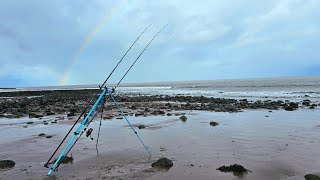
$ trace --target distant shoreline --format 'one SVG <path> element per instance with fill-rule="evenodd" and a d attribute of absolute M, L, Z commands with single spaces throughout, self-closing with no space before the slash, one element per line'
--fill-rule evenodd
<path fill-rule="evenodd" d="M 5 89 L 3 90 L 10 89 L 18 89 L 16 88 L 0 88 L 1 89 Z"/>

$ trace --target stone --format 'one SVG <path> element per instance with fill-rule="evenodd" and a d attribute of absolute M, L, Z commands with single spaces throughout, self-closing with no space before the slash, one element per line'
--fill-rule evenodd
<path fill-rule="evenodd" d="M 13 168 L 15 166 L 15 162 L 11 160 L 0 160 L 0 169 L 4 169 Z"/>
<path fill-rule="evenodd" d="M 219 125 L 219 123 L 212 121 L 209 123 L 211 126 L 215 126 Z"/>
<path fill-rule="evenodd" d="M 320 177 L 316 175 L 312 174 L 308 174 L 304 176 L 305 180 L 320 180 Z"/>
<path fill-rule="evenodd" d="M 249 171 L 241 165 L 235 164 L 234 165 L 226 166 L 222 166 L 216 169 L 222 172 L 227 172 L 240 173 L 244 173 Z"/>
<path fill-rule="evenodd" d="M 31 112 L 29 114 L 29 118 L 38 118 L 43 117 L 43 115 Z"/>
<path fill-rule="evenodd" d="M 147 127 L 144 125 L 139 125 L 138 127 L 139 129 L 143 129 Z"/>
<path fill-rule="evenodd" d="M 173 166 L 173 162 L 169 159 L 164 157 L 165 158 L 160 158 L 160 159 L 153 163 L 152 164 L 151 166 L 153 167 L 168 168 L 172 167 Z"/>
<path fill-rule="evenodd" d="M 42 137 L 47 135 L 43 133 L 40 133 L 38 136 Z"/>
<path fill-rule="evenodd" d="M 71 112 L 67 114 L 67 118 L 68 117 L 76 116 L 76 114 L 72 112 Z"/>
<path fill-rule="evenodd" d="M 184 115 L 180 117 L 180 120 L 184 122 L 188 121 L 187 120 L 187 117 Z"/>
<path fill-rule="evenodd" d="M 294 109 L 294 108 L 290 106 L 286 106 L 284 109 L 287 111 L 293 111 Z"/>

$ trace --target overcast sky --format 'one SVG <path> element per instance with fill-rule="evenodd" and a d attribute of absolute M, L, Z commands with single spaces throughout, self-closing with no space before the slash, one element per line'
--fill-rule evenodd
<path fill-rule="evenodd" d="M 112 83 L 117 81 L 156 32 L 166 24 L 170 24 L 154 41 L 124 80 L 124 82 L 144 82 L 190 80 L 208 80 L 212 79 L 302 76 L 320 75 L 320 10 L 320 0 L 261 0 L 257 1 L 247 0 L 206 0 L 200 1 L 174 0 L 166 1 L 118 0 L 114 1 L 98 0 L 56 0 L 52 1 L 36 0 L 0 0 L 0 87 L 9 87 L 84 84 L 99 84 L 105 79 L 118 61 L 135 39 L 148 24 L 153 23 L 138 43 L 125 59 L 111 80 Z"/>

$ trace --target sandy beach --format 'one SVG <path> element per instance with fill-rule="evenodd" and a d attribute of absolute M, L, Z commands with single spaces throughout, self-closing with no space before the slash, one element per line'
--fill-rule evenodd
<path fill-rule="evenodd" d="M 95 145 L 99 122 L 99 118 L 89 125 L 94 129 L 92 134 L 93 140 L 84 136 L 79 141 L 71 152 L 74 159 L 73 163 L 61 165 L 58 170 L 50 177 L 46 176 L 48 169 L 43 166 L 71 126 L 77 116 L 68 117 L 68 113 L 62 114 L 47 115 L 37 118 L 26 117 L 14 118 L 1 117 L 0 126 L 1 137 L 0 144 L 0 159 L 11 159 L 17 164 L 13 168 L 0 171 L 0 179 L 154 179 L 205 179 L 228 180 L 240 179 L 251 180 L 302 180 L 303 176 L 310 173 L 319 174 L 320 136 L 319 109 L 315 108 L 301 107 L 293 111 L 287 111 L 283 109 L 273 110 L 261 108 L 253 109 L 242 109 L 238 112 L 216 112 L 212 110 L 205 110 L 174 109 L 174 103 L 170 109 L 162 109 L 165 113 L 146 114 L 142 115 L 138 113 L 143 105 L 135 110 L 126 107 L 123 102 L 124 110 L 128 112 L 128 117 L 152 153 L 151 159 L 124 119 L 120 119 L 117 111 L 113 109 L 102 122 L 99 144 L 99 154 L 97 154 Z M 250 171 L 244 174 L 239 175 L 231 173 L 224 173 L 217 170 L 221 165 L 241 164 Z M 167 157 L 173 161 L 173 166 L 167 170 L 152 168 L 151 164 L 161 157 Z M 152 112 L 159 108 L 164 106 L 167 102 L 156 103 L 148 101 L 148 106 Z M 184 122 L 179 119 L 184 113 L 188 120 Z M 211 121 L 220 123 L 216 126 L 209 126 Z M 137 129 L 138 125 L 146 125 L 145 129 Z M 46 136 L 39 136 L 43 132 Z M 47 135 L 53 136 L 46 139 Z"/>

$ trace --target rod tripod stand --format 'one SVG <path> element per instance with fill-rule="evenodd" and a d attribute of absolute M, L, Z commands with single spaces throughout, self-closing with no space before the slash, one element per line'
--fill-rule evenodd
<path fill-rule="evenodd" d="M 94 118 L 98 111 L 97 112 L 93 114 L 92 118 L 88 121 L 89 118 L 95 110 L 97 106 L 98 106 L 100 102 L 103 102 L 101 108 L 103 109 L 104 104 L 111 98 L 115 105 L 116 106 L 135 134 L 150 156 L 151 158 L 151 154 L 147 147 L 138 134 L 138 133 L 133 127 L 127 117 L 124 113 L 119 104 L 115 99 L 113 95 L 113 89 L 105 87 L 103 87 L 103 90 L 94 104 L 77 129 L 74 133 L 69 141 L 65 147 L 60 154 L 58 158 L 50 169 L 47 175 L 49 175 L 54 171 L 57 169 L 61 162 L 61 159 L 69 153 L 81 136 L 81 135 L 86 131 L 82 129 L 85 127 L 85 129 L 87 128 Z M 105 95 L 109 95 L 108 96 L 107 100 L 102 100 Z M 48 164 L 44 165 L 48 167 Z M 99 128 L 99 133 L 100 131 L 100 126 Z M 79 137 L 76 139 L 74 138 Z M 101 125 L 101 120 L 100 123 Z M 98 143 L 98 138 L 97 141 Z"/>

